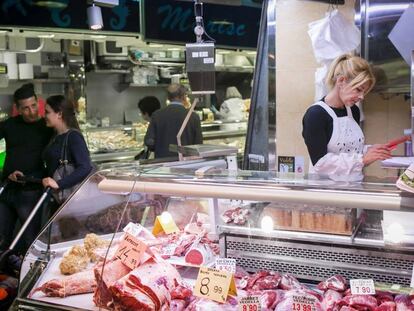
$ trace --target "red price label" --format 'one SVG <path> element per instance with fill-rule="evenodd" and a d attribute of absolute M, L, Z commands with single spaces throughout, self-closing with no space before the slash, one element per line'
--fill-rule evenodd
<path fill-rule="evenodd" d="M 292 311 L 314 311 L 316 310 L 315 305 L 316 298 L 315 297 L 303 296 L 294 296 L 296 295 L 292 296 L 293 300 L 292 305 Z"/>
<path fill-rule="evenodd" d="M 350 282 L 351 294 L 356 295 L 373 295 L 377 292 L 375 292 L 375 288 L 374 281 L 371 279 L 352 279 L 354 280 L 350 280 Z"/>
<path fill-rule="evenodd" d="M 239 302 L 239 311 L 261 311 L 261 305 L 259 300 L 259 296 L 248 296 L 241 298 Z"/>

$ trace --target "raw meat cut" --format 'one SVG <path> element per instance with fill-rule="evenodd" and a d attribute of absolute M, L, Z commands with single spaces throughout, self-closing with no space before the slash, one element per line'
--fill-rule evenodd
<path fill-rule="evenodd" d="M 375 297 L 367 295 L 350 295 L 352 296 L 347 296 L 342 299 L 342 300 L 338 302 L 338 306 L 342 306 L 344 305 L 352 307 L 359 310 L 368 310 L 373 311 L 378 305 L 377 306 L 377 301 Z"/>
<path fill-rule="evenodd" d="M 214 255 L 212 251 L 208 245 L 200 243 L 194 243 L 193 245 L 186 254 L 185 257 L 185 262 L 188 263 L 195 265 L 204 265 L 208 264 L 212 262 L 214 258 Z"/>
<path fill-rule="evenodd" d="M 330 289 L 329 289 L 325 292 L 324 297 L 322 303 L 322 305 L 325 311 L 332 311 L 336 310 L 334 308 L 338 302 L 342 299 L 342 294 L 334 290 Z"/>
<path fill-rule="evenodd" d="M 221 217 L 224 222 L 228 223 L 232 222 L 236 224 L 241 225 L 245 224 L 247 221 L 247 215 L 249 214 L 249 210 L 238 207 L 239 208 L 234 209 L 230 209 L 224 212 Z"/>
<path fill-rule="evenodd" d="M 281 279 L 279 287 L 282 289 L 289 290 L 297 288 L 301 288 L 303 287 L 300 283 L 295 277 L 290 274 L 284 274 Z"/>
<path fill-rule="evenodd" d="M 177 299 L 173 299 L 172 301 L 171 299 L 170 307 L 169 311 L 184 311 L 186 307 L 187 303 L 185 300 Z"/>
<path fill-rule="evenodd" d="M 343 276 L 339 275 L 335 275 L 331 277 L 324 281 L 319 283 L 318 286 L 319 289 L 324 291 L 329 289 L 337 291 L 345 291 L 346 287 L 346 280 Z"/>
<path fill-rule="evenodd" d="M 409 295 L 403 294 L 395 297 L 396 309 L 398 311 L 414 311 L 414 305 L 412 299 Z"/>
<path fill-rule="evenodd" d="M 202 298 L 197 298 L 189 304 L 186 310 L 187 311 L 238 311 L 238 304 L 237 300 L 231 297 L 229 297 L 225 304 L 221 304 L 214 301 Z"/>
<path fill-rule="evenodd" d="M 396 303 L 392 301 L 388 301 L 383 303 L 376 308 L 375 307 L 375 311 L 396 311 Z"/>
<path fill-rule="evenodd" d="M 41 286 L 33 290 L 33 291 L 30 295 L 31 298 L 36 292 L 42 291 L 46 296 L 53 297 L 65 297 L 79 294 L 92 293 L 96 287 L 96 283 L 94 278 L 93 269 L 81 272 L 79 272 L 67 277 L 63 277 L 60 279 L 53 279 L 45 283 Z"/>
<path fill-rule="evenodd" d="M 389 292 L 376 290 L 376 294 L 375 296 L 377 300 L 377 304 L 380 306 L 382 303 L 387 302 L 393 302 L 394 300 L 392 293 Z"/>
<path fill-rule="evenodd" d="M 144 264 L 138 267 L 116 282 L 109 288 L 112 294 L 114 302 L 115 310 L 129 310 L 156 311 L 160 310 L 163 305 L 169 303 L 171 299 L 170 291 L 175 287 L 176 282 L 181 282 L 181 278 L 176 269 L 168 263 L 161 260 L 155 261 L 148 261 Z"/>
<path fill-rule="evenodd" d="M 118 259 L 107 262 L 104 267 L 103 274 L 102 276 L 102 266 L 99 266 L 94 269 L 94 273 L 97 287 L 94 293 L 93 300 L 96 306 L 104 308 L 110 308 L 113 302 L 112 295 L 109 288 L 112 284 L 124 276 L 128 274 L 131 270 Z"/>

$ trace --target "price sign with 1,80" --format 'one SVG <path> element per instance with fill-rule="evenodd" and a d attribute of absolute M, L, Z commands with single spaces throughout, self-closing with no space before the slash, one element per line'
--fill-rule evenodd
<path fill-rule="evenodd" d="M 116 252 L 115 256 L 124 264 L 130 268 L 134 269 L 141 264 L 141 258 L 146 250 L 147 246 L 145 243 L 138 239 L 128 233 L 125 233 L 124 237 L 121 242 Z"/>
<path fill-rule="evenodd" d="M 213 268 L 201 267 L 200 268 L 199 272 L 194 289 L 194 295 L 203 298 L 207 298 L 215 301 L 220 303 L 224 303 L 227 299 L 228 295 L 236 296 L 237 294 L 235 283 L 233 275 L 227 272 L 218 270 Z"/>
<path fill-rule="evenodd" d="M 315 311 L 316 309 L 315 305 L 316 299 L 316 297 L 304 296 L 293 295 L 292 298 L 292 306 L 291 310 L 294 311 Z"/>
<path fill-rule="evenodd" d="M 376 293 L 375 288 L 374 281 L 371 279 L 351 279 L 350 282 L 351 294 L 354 295 L 373 295 Z"/>
<path fill-rule="evenodd" d="M 245 296 L 247 297 L 242 297 L 239 302 L 239 311 L 261 311 L 261 306 L 259 298 L 259 296 Z"/>

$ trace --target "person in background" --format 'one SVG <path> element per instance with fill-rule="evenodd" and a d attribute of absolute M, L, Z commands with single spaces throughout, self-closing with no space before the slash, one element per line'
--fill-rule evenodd
<path fill-rule="evenodd" d="M 3 184 L 7 180 L 7 184 L 0 198 L 0 248 L 7 248 L 11 242 L 13 233 L 17 222 L 24 223 L 32 210 L 42 195 L 42 188 L 40 184 L 19 182 L 18 178 L 23 176 L 41 179 L 45 176 L 45 169 L 41 155 L 43 150 L 50 140 L 53 131 L 47 128 L 44 119 L 39 116 L 37 97 L 35 93 L 33 84 L 28 83 L 22 86 L 14 92 L 14 103 L 19 116 L 11 117 L 0 123 L 0 139 L 4 138 L 6 143 L 6 157 L 2 177 Z M 18 250 L 24 252 L 30 245 L 39 232 L 41 224 L 41 214 L 39 210 L 25 231 L 22 240 L 18 246 Z"/>
<path fill-rule="evenodd" d="M 145 121 L 149 122 L 151 119 L 152 113 L 161 108 L 161 105 L 159 101 L 156 97 L 152 96 L 147 96 L 143 98 L 138 102 L 138 108 L 139 108 L 143 118 Z"/>
<path fill-rule="evenodd" d="M 177 135 L 182 124 L 186 116 L 188 111 L 184 106 L 186 99 L 187 90 L 183 85 L 177 84 L 170 84 L 167 89 L 168 100 L 171 101 L 169 105 L 154 112 L 152 118 L 145 136 L 144 142 L 147 147 L 155 153 L 155 158 L 176 157 L 178 153 L 170 152 L 169 149 L 169 145 L 172 144 L 177 145 Z M 199 117 L 193 112 L 188 123 L 182 134 L 181 139 L 182 145 L 202 144 L 203 141 L 201 127 L 201 123 Z"/>
<path fill-rule="evenodd" d="M 80 131 L 73 104 L 65 99 L 63 95 L 55 95 L 47 98 L 45 110 L 46 110 L 46 125 L 54 129 L 55 135 L 45 149 L 43 153 L 43 159 L 46 164 L 47 172 L 47 177 L 42 180 L 43 186 L 57 190 L 70 188 L 80 183 L 89 175 L 92 170 L 92 166 L 87 146 L 83 136 Z M 54 180 L 52 177 L 59 165 L 62 154 L 62 149 L 66 138 L 67 140 L 67 160 L 74 165 L 75 169 L 71 174 L 58 181 Z"/>
<path fill-rule="evenodd" d="M 226 89 L 226 99 L 220 107 L 220 116 L 222 120 L 232 121 L 239 120 L 243 120 L 246 118 L 245 113 L 245 107 L 244 102 L 240 93 L 235 86 L 231 86 Z"/>
<path fill-rule="evenodd" d="M 365 95 L 372 89 L 375 83 L 375 78 L 368 63 L 363 58 L 346 54 L 337 58 L 331 65 L 326 81 L 330 89 L 329 93 L 323 98 L 308 108 L 303 118 L 303 129 L 302 134 L 310 156 L 311 162 L 309 173 L 324 176 L 334 180 L 345 181 L 359 181 L 363 179 L 363 168 L 378 160 L 384 160 L 391 157 L 390 151 L 384 143 L 370 146 L 364 145 L 364 135 L 359 125 L 360 117 L 360 112 L 356 104 L 364 99 Z"/>

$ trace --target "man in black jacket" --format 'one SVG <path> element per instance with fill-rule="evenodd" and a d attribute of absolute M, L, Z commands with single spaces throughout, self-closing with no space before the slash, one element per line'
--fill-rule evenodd
<path fill-rule="evenodd" d="M 152 115 L 151 121 L 145 136 L 145 143 L 149 149 L 154 151 L 155 155 L 155 158 L 172 157 L 176 157 L 178 153 L 169 151 L 169 144 L 177 145 L 177 135 L 182 124 L 188 112 L 188 111 L 184 106 L 187 90 L 183 85 L 177 84 L 171 84 L 167 89 L 170 104 L 166 107 L 156 111 Z M 181 136 L 181 145 L 185 145 L 202 144 L 203 141 L 201 127 L 201 123 L 199 117 L 193 112 L 186 127 Z"/>
<path fill-rule="evenodd" d="M 46 127 L 45 120 L 39 117 L 38 108 L 37 97 L 34 92 L 33 84 L 25 84 L 14 93 L 14 101 L 19 115 L 15 117 L 11 117 L 0 123 L 0 139 L 4 138 L 6 142 L 6 157 L 2 177 L 3 184 L 7 180 L 7 185 L 4 191 L 0 197 L 0 249 L 8 248 L 11 241 L 17 220 L 24 224 L 31 211 L 42 194 L 42 188 L 41 184 L 19 183 L 18 176 L 28 176 L 41 179 L 44 176 L 45 170 L 41 155 L 43 150 L 50 140 L 53 132 L 51 129 Z M 36 237 L 40 229 L 40 214 L 36 216 L 26 230 L 23 236 L 23 240 L 20 245 L 24 251 Z"/>

